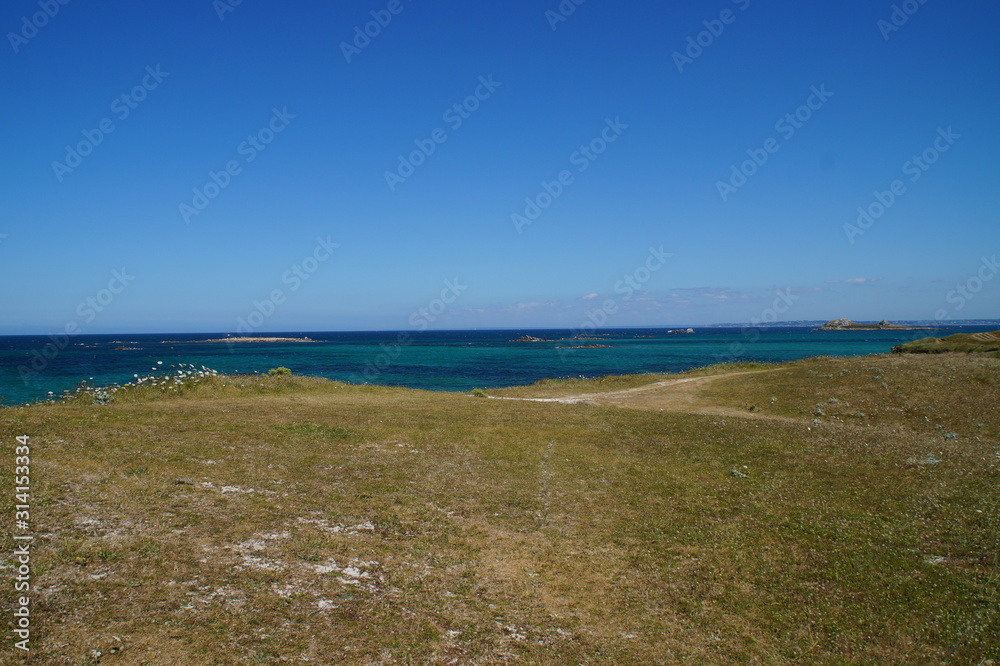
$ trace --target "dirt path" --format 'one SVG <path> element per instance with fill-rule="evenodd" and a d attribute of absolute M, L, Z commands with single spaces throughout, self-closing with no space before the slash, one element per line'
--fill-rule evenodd
<path fill-rule="evenodd" d="M 703 397 L 701 389 L 708 384 L 723 379 L 744 375 L 784 371 L 785 367 L 770 370 L 733 372 L 723 374 L 665 380 L 642 386 L 614 391 L 584 393 L 554 398 L 521 398 L 489 396 L 493 399 L 518 400 L 570 404 L 585 404 L 622 407 L 658 411 L 667 411 L 774 420 L 799 423 L 806 422 L 802 419 L 767 414 L 714 404 Z"/>

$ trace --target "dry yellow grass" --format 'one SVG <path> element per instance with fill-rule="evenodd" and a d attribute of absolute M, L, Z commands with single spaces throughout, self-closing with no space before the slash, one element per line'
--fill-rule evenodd
<path fill-rule="evenodd" d="M 1000 545 L 1000 360 L 986 355 L 944 355 L 813 359 L 775 368 L 722 368 L 687 375 L 549 383 L 499 392 L 510 398 L 588 396 L 589 405 L 503 400 L 282 377 L 213 377 L 170 395 L 151 387 L 119 392 L 109 406 L 74 402 L 0 410 L 5 451 L 21 433 L 31 437 L 33 456 L 34 589 L 32 659 L 46 664 L 245 664 L 249 663 L 454 664 L 555 663 L 979 663 L 1000 657 L 1000 596 L 997 555 Z M 19 659 L 9 640 L 1 652 L 6 664 Z M 641 384 L 705 376 L 624 393 Z M 4 474 L 0 491 L 12 498 L 11 474 Z M 14 542 L 7 536 L 2 550 L 9 566 Z"/>

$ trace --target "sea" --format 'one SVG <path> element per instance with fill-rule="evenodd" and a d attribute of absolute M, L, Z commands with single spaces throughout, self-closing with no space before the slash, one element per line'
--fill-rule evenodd
<path fill-rule="evenodd" d="M 530 384 L 544 378 L 593 377 L 614 374 L 677 372 L 722 362 L 779 362 L 815 356 L 853 356 L 889 353 L 894 345 L 924 337 L 993 330 L 997 326 L 953 326 L 932 331 L 817 331 L 804 326 L 734 327 L 701 327 L 690 333 L 661 328 L 600 329 L 582 339 L 569 330 L 481 330 L 373 332 L 277 332 L 258 335 L 293 338 L 309 337 L 312 342 L 219 343 L 198 341 L 225 337 L 219 333 L 44 336 L 0 336 L 0 405 L 18 405 L 48 399 L 85 383 L 95 386 L 129 382 L 138 377 L 175 372 L 180 365 L 210 368 L 221 373 L 265 373 L 271 368 L 286 366 L 295 374 L 316 376 L 347 382 L 397 386 L 440 391 L 456 391 Z M 522 341 L 527 335 L 541 340 Z"/>

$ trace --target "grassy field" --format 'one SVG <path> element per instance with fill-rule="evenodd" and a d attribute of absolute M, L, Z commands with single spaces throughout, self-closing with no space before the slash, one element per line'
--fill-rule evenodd
<path fill-rule="evenodd" d="M 240 664 L 292 662 L 366 664 L 995 663 L 1000 657 L 1000 364 L 994 355 L 937 354 L 813 359 L 777 366 L 721 366 L 685 374 L 542 382 L 529 387 L 485 391 L 490 397 L 341 384 L 311 378 L 210 376 L 116 391 L 110 404 L 99 405 L 89 392 L 69 401 L 0 410 L 10 473 L 0 474 L 0 487 L 13 519 L 14 437 L 29 435 L 32 459 L 32 662 L 50 664 Z M 21 663 L 9 629 L 0 653 L 3 663 Z M 5 534 L 2 563 L 12 579 L 14 540 Z M 2 602 L 9 627 L 16 597 L 9 584 Z"/>
<path fill-rule="evenodd" d="M 892 351 L 898 353 L 934 353 L 957 352 L 991 352 L 1000 351 L 1000 330 L 990 332 L 956 334 L 940 338 L 929 337 L 916 340 L 894 347 Z"/>

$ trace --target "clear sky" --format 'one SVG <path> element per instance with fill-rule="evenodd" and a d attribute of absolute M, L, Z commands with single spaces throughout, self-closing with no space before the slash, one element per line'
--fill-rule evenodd
<path fill-rule="evenodd" d="M 74 326 L 84 333 L 232 331 L 277 331 L 511 327 L 674 326 L 773 319 L 955 319 L 1000 317 L 1000 281 L 993 258 L 1000 253 L 1000 122 L 1000 5 L 993 1 L 723 0 L 690 2 L 579 0 L 432 1 L 108 0 L 8 0 L 0 6 L 3 158 L 0 175 L 0 333 L 48 334 Z"/>

